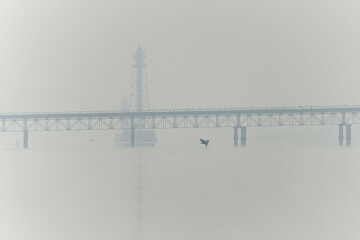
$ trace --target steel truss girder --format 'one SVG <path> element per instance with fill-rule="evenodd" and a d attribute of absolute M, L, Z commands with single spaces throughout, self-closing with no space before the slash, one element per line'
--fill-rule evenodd
<path fill-rule="evenodd" d="M 52 118 L 51 114 L 46 115 L 40 114 L 0 115 L 1 121 L 1 131 L 6 132 L 27 131 L 70 131 L 93 130 L 117 130 L 134 128 L 137 129 L 157 129 L 180 128 L 199 128 L 240 127 L 282 126 L 322 125 L 356 124 L 360 124 L 360 107 L 357 111 L 348 111 L 344 110 L 340 111 L 289 111 L 267 112 L 256 111 L 243 114 L 238 111 L 180 111 L 158 112 L 130 112 L 119 114 L 115 112 L 103 113 L 99 116 L 91 113 L 87 114 L 52 114 L 57 116 Z"/>

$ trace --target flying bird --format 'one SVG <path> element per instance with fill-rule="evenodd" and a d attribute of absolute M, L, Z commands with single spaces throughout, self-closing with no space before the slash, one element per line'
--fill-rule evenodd
<path fill-rule="evenodd" d="M 207 146 L 209 144 L 209 140 L 200 139 L 200 142 L 202 143 L 199 143 L 204 145 Z"/>
<path fill-rule="evenodd" d="M 94 142 L 96 140 L 92 139 L 89 139 L 89 141 Z"/>

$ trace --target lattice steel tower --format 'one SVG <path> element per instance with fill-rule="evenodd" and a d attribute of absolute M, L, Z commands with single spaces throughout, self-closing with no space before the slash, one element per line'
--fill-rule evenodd
<path fill-rule="evenodd" d="M 147 80 L 146 65 L 144 60 L 145 58 L 145 54 L 143 49 L 139 46 L 136 51 L 134 58 L 135 60 L 135 64 L 133 65 L 132 82 L 131 92 L 130 109 L 133 110 L 140 111 L 149 110 L 149 104 L 148 93 Z"/>

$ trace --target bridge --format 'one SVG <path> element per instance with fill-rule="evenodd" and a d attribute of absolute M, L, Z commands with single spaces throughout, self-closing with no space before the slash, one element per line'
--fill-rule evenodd
<path fill-rule="evenodd" d="M 165 129 L 188 128 L 233 128 L 234 132 L 233 139 L 236 147 L 239 139 L 242 146 L 246 146 L 247 130 L 248 127 L 300 126 L 319 125 L 334 125 L 338 126 L 339 134 L 339 145 L 343 145 L 343 140 L 346 139 L 346 144 L 351 146 L 351 125 L 360 123 L 360 105 L 354 106 L 288 107 L 238 108 L 222 109 L 197 109 L 130 111 L 82 112 L 36 113 L 18 113 L 0 114 L 1 126 L 1 132 L 24 132 L 23 136 L 24 148 L 28 148 L 29 132 L 34 131 L 82 131 L 105 130 L 120 130 L 127 129 L 131 130 L 131 144 L 133 147 L 136 136 L 136 130 L 141 129 Z M 240 138 L 237 130 L 240 129 Z"/>

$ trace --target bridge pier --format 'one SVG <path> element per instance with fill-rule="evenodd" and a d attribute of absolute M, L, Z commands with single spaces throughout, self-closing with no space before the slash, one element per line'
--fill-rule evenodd
<path fill-rule="evenodd" d="M 344 134 L 344 127 L 345 125 L 346 141 L 346 145 L 349 146 L 351 145 L 351 124 L 339 124 L 339 145 L 342 146 L 343 146 Z"/>
<path fill-rule="evenodd" d="M 234 127 L 234 146 L 237 147 L 238 145 L 238 127 Z"/>
<path fill-rule="evenodd" d="M 134 147 L 135 143 L 135 128 L 131 128 L 131 147 Z"/>
<path fill-rule="evenodd" d="M 23 141 L 23 145 L 24 149 L 28 149 L 28 130 L 24 130 Z"/>
<path fill-rule="evenodd" d="M 133 115 L 130 120 L 131 120 L 131 126 L 130 124 L 131 130 L 131 147 L 134 147 L 135 143 L 135 121 Z"/>
<path fill-rule="evenodd" d="M 241 146 L 246 146 L 246 136 L 247 128 L 245 127 L 241 127 Z"/>
<path fill-rule="evenodd" d="M 343 127 L 344 125 L 343 124 L 339 124 L 339 145 L 342 146 L 343 144 L 343 140 L 344 136 L 343 135 Z"/>
<path fill-rule="evenodd" d="M 351 145 L 351 124 L 346 124 L 346 145 L 349 146 Z"/>

